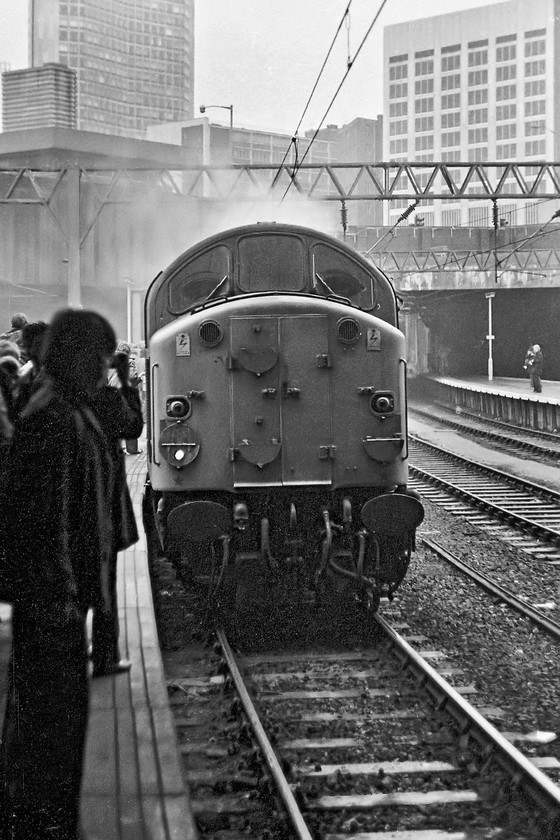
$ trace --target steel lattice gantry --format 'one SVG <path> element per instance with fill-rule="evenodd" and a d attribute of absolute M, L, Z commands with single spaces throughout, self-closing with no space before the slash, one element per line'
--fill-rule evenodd
<path fill-rule="evenodd" d="M 447 202 L 463 199 L 494 202 L 518 200 L 551 200 L 560 198 L 560 162 L 496 162 L 413 163 L 399 162 L 283 165 L 263 164 L 223 166 L 184 166 L 172 169 L 142 164 L 123 167 L 79 166 L 0 168 L 0 205 L 37 205 L 44 208 L 64 245 L 68 264 L 69 304 L 79 304 L 80 272 L 80 253 L 91 232 L 107 207 L 118 204 L 122 215 L 140 199 L 146 204 L 154 197 L 158 200 L 220 202 L 255 202 L 266 200 L 281 203 L 288 195 L 314 201 L 335 202 L 364 201 L 406 201 L 428 203 L 439 200 Z M 480 253 L 475 249 L 447 249 L 444 253 L 437 246 L 398 253 L 391 241 L 386 241 L 377 253 L 369 255 L 390 271 L 489 270 L 492 259 L 488 251 Z M 536 267 L 550 270 L 558 268 L 560 258 L 557 248 L 542 240 L 526 245 L 525 250 L 506 248 L 498 257 L 503 267 L 509 249 L 515 268 Z M 497 242 L 492 251 L 496 261 Z"/>
<path fill-rule="evenodd" d="M 445 201 L 458 199 L 481 200 L 558 198 L 560 194 L 560 163 L 517 163 L 511 162 L 471 163 L 388 163 L 304 164 L 298 167 L 287 165 L 238 165 L 231 167 L 206 166 L 184 171 L 184 187 L 191 195 L 196 193 L 215 198 L 228 198 L 283 197 L 284 193 L 292 189 L 306 198 L 330 201 L 392 200 Z"/>
<path fill-rule="evenodd" d="M 235 199 L 275 198 L 282 199 L 285 191 L 293 189 L 305 198 L 326 201 L 416 200 L 423 201 L 466 199 L 473 200 L 551 199 L 560 197 L 560 163 L 542 162 L 519 163 L 509 162 L 475 163 L 471 162 L 431 163 L 380 162 L 375 164 L 359 163 L 303 164 L 299 166 L 270 164 L 192 166 L 172 171 L 143 165 L 124 168 L 80 168 L 80 176 L 106 185 L 104 201 L 115 200 L 116 195 L 122 196 L 123 183 L 134 184 L 159 181 L 160 188 L 196 198 Z M 64 176 L 72 167 L 62 167 L 53 170 L 15 169 L 0 168 L 0 202 L 49 203 Z"/>

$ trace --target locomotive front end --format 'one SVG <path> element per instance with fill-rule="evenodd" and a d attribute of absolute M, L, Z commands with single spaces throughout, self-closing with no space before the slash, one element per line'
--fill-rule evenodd
<path fill-rule="evenodd" d="M 157 522 L 164 550 L 175 562 L 197 568 L 209 564 L 209 576 L 219 588 L 225 579 L 233 580 L 236 601 L 261 599 L 265 593 L 291 601 L 349 594 L 374 609 L 382 595 L 391 597 L 405 575 L 423 507 L 407 488 L 406 370 L 403 335 L 394 323 L 355 306 L 320 276 L 329 293 L 317 294 L 317 286 L 272 293 L 267 290 L 211 299 L 168 322 L 151 334 L 149 349 L 149 465 L 151 490 L 157 500 Z"/>

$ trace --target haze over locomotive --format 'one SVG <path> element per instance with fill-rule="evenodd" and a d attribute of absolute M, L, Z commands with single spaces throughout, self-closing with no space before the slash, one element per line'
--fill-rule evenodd
<path fill-rule="evenodd" d="M 397 298 L 387 277 L 344 243 L 319 232 L 295 225 L 264 223 L 227 230 L 190 248 L 157 276 L 146 293 L 145 330 L 147 343 L 148 473 L 145 511 L 152 511 L 164 552 L 194 575 L 209 576 L 211 594 L 219 600 L 225 587 L 239 599 L 308 599 L 346 592 L 375 609 L 382 594 L 391 597 L 405 575 L 423 510 L 415 494 L 407 490 L 407 421 L 405 340 L 398 328 Z"/>

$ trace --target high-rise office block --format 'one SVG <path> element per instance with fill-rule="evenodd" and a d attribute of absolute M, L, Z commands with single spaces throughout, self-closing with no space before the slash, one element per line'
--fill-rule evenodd
<path fill-rule="evenodd" d="M 77 122 L 77 92 L 76 73 L 65 65 L 55 64 L 46 64 L 39 68 L 30 68 L 3 72 L 2 77 L 2 122 L 4 131 L 12 131 L 35 128 L 60 128 L 75 129 Z"/>
<path fill-rule="evenodd" d="M 75 70 L 78 78 L 78 129 L 142 138 L 148 125 L 192 117 L 194 89 L 194 0 L 47 0 L 30 0 L 30 64 L 35 68 L 51 62 L 62 63 Z"/>
<path fill-rule="evenodd" d="M 557 160 L 560 148 L 560 0 L 510 0 L 500 3 L 389 26 L 384 31 L 385 107 L 384 150 L 387 159 L 417 161 L 451 161 L 516 162 Z M 420 209 L 426 224 L 491 224 L 492 211 L 488 203 L 451 201 Z M 538 222 L 550 216 L 550 207 L 540 207 L 537 201 L 517 202 L 500 206 L 500 216 L 507 225 Z M 390 209 L 389 222 L 393 223 L 402 210 L 394 203 Z"/>

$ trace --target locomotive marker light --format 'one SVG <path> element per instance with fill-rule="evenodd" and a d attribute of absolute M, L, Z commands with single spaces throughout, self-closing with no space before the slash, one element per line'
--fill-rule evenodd
<path fill-rule="evenodd" d="M 192 463 L 198 456 L 201 446 L 197 436 L 181 419 L 163 429 L 159 439 L 159 451 L 170 466 L 180 469 Z"/>
<path fill-rule="evenodd" d="M 191 406 L 188 399 L 182 396 L 174 396 L 168 398 L 166 402 L 166 415 L 173 418 L 185 418 L 190 414 Z"/>
<path fill-rule="evenodd" d="M 372 398 L 371 403 L 372 410 L 376 413 L 385 415 L 394 411 L 394 396 L 389 393 L 378 393 Z"/>

